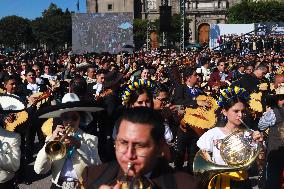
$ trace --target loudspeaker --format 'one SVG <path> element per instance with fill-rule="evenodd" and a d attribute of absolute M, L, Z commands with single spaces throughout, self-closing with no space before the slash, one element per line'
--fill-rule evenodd
<path fill-rule="evenodd" d="M 160 31 L 163 32 L 168 32 L 170 30 L 170 26 L 171 12 L 171 6 L 161 6 L 159 7 L 160 9 Z"/>

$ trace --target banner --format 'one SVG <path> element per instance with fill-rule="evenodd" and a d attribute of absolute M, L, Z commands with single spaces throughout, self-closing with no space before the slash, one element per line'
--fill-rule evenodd
<path fill-rule="evenodd" d="M 256 31 L 256 35 L 267 35 L 280 36 L 284 35 L 284 22 L 279 22 L 275 23 L 271 22 L 269 23 L 256 23 L 255 26 Z"/>

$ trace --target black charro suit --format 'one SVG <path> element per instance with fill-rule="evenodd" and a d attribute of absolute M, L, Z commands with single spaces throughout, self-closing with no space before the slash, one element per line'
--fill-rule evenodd
<path fill-rule="evenodd" d="M 174 94 L 173 99 L 173 104 L 186 106 L 187 107 L 197 107 L 197 103 L 195 99 L 196 96 L 198 96 L 199 95 L 194 96 L 191 95 L 188 91 L 189 89 L 187 85 L 183 84 L 178 86 L 177 87 Z"/>
<path fill-rule="evenodd" d="M 199 180 L 188 174 L 181 172 L 176 172 L 169 166 L 167 161 L 161 158 L 156 162 L 158 162 L 156 166 L 153 170 L 149 178 L 154 184 L 154 189 L 198 189 L 202 188 L 201 184 Z M 112 162 L 104 164 L 98 166 L 86 167 L 83 173 L 82 178 L 82 182 L 83 186 L 87 189 L 96 189 L 100 186 L 104 184 L 109 185 L 115 185 L 118 178 L 123 178 L 123 172 L 120 168 L 117 162 Z"/>
<path fill-rule="evenodd" d="M 196 141 L 197 141 L 199 137 L 197 133 L 187 124 L 186 126 L 181 124 L 181 127 L 178 128 L 176 140 L 177 148 L 176 147 L 175 160 L 174 158 L 176 169 L 179 170 L 183 170 L 184 161 L 185 153 L 188 152 L 193 152 L 192 154 L 188 154 L 189 156 L 189 161 L 187 169 L 188 172 L 192 172 L 192 165 L 191 167 L 195 151 L 196 153 L 198 149 L 196 145 Z M 197 102 L 195 98 L 203 93 L 200 89 L 196 88 L 196 93 L 194 93 L 194 94 L 189 91 L 193 88 L 191 88 L 184 84 L 179 86 L 178 86 L 175 91 L 173 103 L 177 105 L 182 105 L 186 107 L 194 108 L 198 108 Z M 183 129 L 180 128 L 183 127 Z"/>

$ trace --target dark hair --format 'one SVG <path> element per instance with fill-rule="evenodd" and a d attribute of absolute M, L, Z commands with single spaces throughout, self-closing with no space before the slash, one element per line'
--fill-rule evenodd
<path fill-rule="evenodd" d="M 27 74 L 31 72 L 32 73 L 35 75 L 37 73 L 32 69 L 27 69 L 25 72 L 26 77 L 27 75 Z"/>
<path fill-rule="evenodd" d="M 183 73 L 183 80 L 186 81 L 188 77 L 189 78 L 190 77 L 196 72 L 195 69 L 191 68 L 187 68 Z"/>
<path fill-rule="evenodd" d="M 227 64 L 223 61 L 219 61 L 217 64 L 218 67 L 221 63 L 224 63 L 224 65 Z"/>
<path fill-rule="evenodd" d="M 159 93 L 164 92 L 169 93 L 169 89 L 168 88 L 165 84 L 161 83 L 156 83 L 153 93 L 153 97 L 155 97 L 159 96 Z"/>
<path fill-rule="evenodd" d="M 256 70 L 268 70 L 267 66 L 263 64 L 258 65 L 255 69 Z"/>
<path fill-rule="evenodd" d="M 7 84 L 9 80 L 13 80 L 17 81 L 17 78 L 13 75 L 6 75 L 8 76 L 4 77 L 4 82 L 3 80 L 4 84 Z"/>
<path fill-rule="evenodd" d="M 146 93 L 148 97 L 149 97 L 151 101 L 151 105 L 153 105 L 153 95 L 151 89 L 150 89 L 145 86 L 142 86 L 140 87 L 136 90 L 131 92 L 130 95 L 129 99 L 126 105 L 126 107 L 129 107 L 134 104 L 137 100 L 139 96 L 140 95 Z"/>
<path fill-rule="evenodd" d="M 164 120 L 159 111 L 146 107 L 137 107 L 135 108 L 131 108 L 125 109 L 117 121 L 115 125 L 117 134 L 118 134 L 120 125 L 123 120 L 126 120 L 133 123 L 148 124 L 152 126 L 151 135 L 154 141 L 157 143 L 164 139 L 164 135 L 165 129 L 163 124 Z"/>
<path fill-rule="evenodd" d="M 245 70 L 246 69 L 251 66 L 254 70 L 254 65 L 248 64 L 245 66 Z"/>
<path fill-rule="evenodd" d="M 3 67 L 8 68 L 10 65 L 13 69 L 14 67 L 14 65 L 10 63 L 7 64 Z"/>
<path fill-rule="evenodd" d="M 226 110 L 227 111 L 233 106 L 237 103 L 240 102 L 244 104 L 246 108 L 247 106 L 248 108 L 248 104 L 247 100 L 244 99 L 237 96 L 233 98 L 232 98 L 225 103 L 224 104 L 222 108 Z"/>
<path fill-rule="evenodd" d="M 70 84 L 70 88 L 71 92 L 75 93 L 76 94 L 80 97 L 84 96 L 86 94 L 87 90 L 87 84 L 86 80 L 82 77 L 76 75 L 71 81 Z"/>
<path fill-rule="evenodd" d="M 99 69 L 96 74 L 96 75 L 105 74 L 106 74 L 106 71 L 103 69 Z"/>
<path fill-rule="evenodd" d="M 92 69 L 94 69 L 96 72 L 96 67 L 92 66 L 90 66 L 87 68 L 87 72 L 88 72 Z"/>

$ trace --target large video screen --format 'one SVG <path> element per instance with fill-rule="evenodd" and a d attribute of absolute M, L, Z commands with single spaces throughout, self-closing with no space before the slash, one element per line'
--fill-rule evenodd
<path fill-rule="evenodd" d="M 226 35 L 231 34 L 241 35 L 254 31 L 254 24 L 211 24 L 210 27 L 210 48 L 214 48 L 220 45 L 217 42 L 219 37 L 222 35 Z"/>
<path fill-rule="evenodd" d="M 72 14 L 72 47 L 73 53 L 77 54 L 81 54 L 89 52 L 95 52 L 99 53 L 106 52 L 113 54 L 116 54 L 125 49 L 125 47 L 130 47 L 134 46 L 133 43 L 133 13 L 100 13 L 92 14 L 80 13 Z"/>

